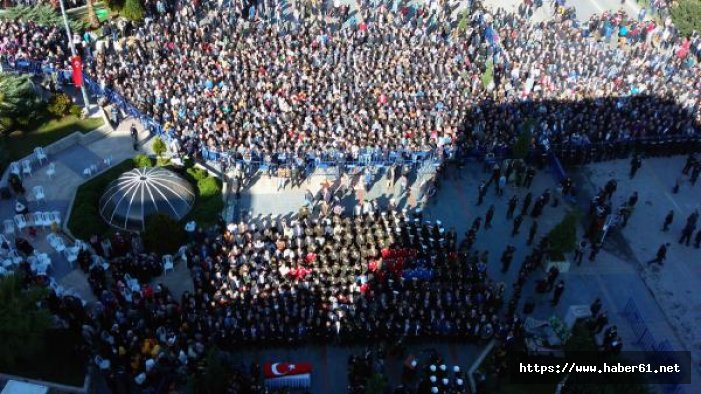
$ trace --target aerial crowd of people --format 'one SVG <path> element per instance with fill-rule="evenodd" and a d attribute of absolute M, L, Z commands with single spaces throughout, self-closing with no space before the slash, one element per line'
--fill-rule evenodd
<path fill-rule="evenodd" d="M 307 19 L 249 19 L 248 14 L 212 1 L 198 2 L 148 3 L 146 22 L 105 23 L 99 40 L 88 34 L 74 37 L 84 56 L 86 74 L 105 88 L 113 89 L 143 113 L 164 126 L 176 151 L 197 156 L 203 146 L 214 152 L 227 152 L 231 158 L 285 163 L 295 158 L 356 159 L 366 154 L 377 160 L 389 160 L 391 152 L 430 151 L 442 156 L 509 149 L 524 130 L 532 133 L 531 144 L 545 147 L 621 141 L 647 137 L 695 135 L 698 131 L 701 79 L 692 66 L 701 48 L 700 37 L 681 37 L 668 18 L 661 24 L 616 11 L 593 17 L 586 23 L 558 14 L 548 22 L 531 23 L 524 12 L 487 11 L 478 1 L 471 3 L 463 23 L 452 24 L 448 1 L 430 9 L 426 5 L 414 11 L 383 3 L 360 8 L 354 23 L 339 24 L 338 16 Z M 30 59 L 65 66 L 69 52 L 58 28 L 41 28 L 30 21 L 2 22 L 3 42 L 0 51 L 7 60 Z M 491 72 L 491 81 L 482 78 Z"/>
<path fill-rule="evenodd" d="M 280 3 L 264 7 L 270 19 L 224 2 L 147 2 L 144 22 L 105 22 L 99 38 L 87 33 L 74 37 L 84 58 L 86 75 L 105 89 L 113 89 L 143 113 L 165 127 L 173 153 L 201 158 L 201 149 L 229 154 L 231 158 L 281 164 L 297 160 L 385 160 L 417 150 L 448 159 L 474 153 L 502 153 L 512 148 L 526 131 L 530 148 L 547 149 L 654 137 L 697 135 L 701 121 L 701 75 L 692 67 L 701 50 L 701 37 L 681 37 L 668 19 L 661 23 L 618 12 L 596 16 L 582 24 L 572 14 L 558 13 L 548 22 L 530 23 L 527 10 L 488 12 L 479 1 L 471 2 L 463 23 L 453 23 L 448 2 L 413 9 L 363 1 L 354 23 L 343 23 L 349 11 L 332 5 L 310 11 L 314 18 L 283 17 Z M 261 221 L 224 225 L 199 233 L 175 258 L 191 270 L 195 290 L 176 299 L 164 285 L 143 285 L 162 271 L 159 257 L 145 253 L 138 240 L 117 239 L 107 251 L 97 239 L 77 259 L 99 301 L 89 313 L 79 302 L 51 293 L 51 309 L 80 329 L 87 344 L 95 350 L 92 360 L 114 386 L 160 387 L 192 373 L 211 345 L 227 350 L 253 345 L 282 345 L 316 342 L 345 344 L 371 340 L 399 343 L 419 338 L 458 339 L 477 342 L 498 338 L 508 345 L 523 334 L 517 307 L 526 278 L 541 264 L 549 242 L 542 240 L 521 266 L 511 302 L 503 300 L 505 284 L 492 282 L 486 274 L 486 255 L 472 247 L 483 221 L 475 222 L 464 241 L 436 220 L 428 221 L 420 213 L 370 205 L 348 214 L 329 208 L 317 213 L 303 210 L 293 219 L 274 217 Z M 0 21 L 0 55 L 4 62 L 37 61 L 65 68 L 70 53 L 60 27 L 41 27 L 30 21 Z M 527 245 L 533 244 L 541 211 L 556 199 L 548 189 L 534 201 L 508 200 L 507 219 L 514 219 L 512 238 L 526 216 L 533 217 Z M 492 182 L 500 196 L 512 170 L 529 188 L 536 169 L 524 166 L 501 168 L 496 164 L 492 179 L 479 187 L 479 205 Z M 565 287 L 553 271 L 542 282 L 557 305 Z M 463 375 L 445 373 L 452 391 L 463 392 Z M 508 245 L 500 261 L 507 272 L 515 249 Z M 607 332 L 607 346 L 621 343 L 616 332 Z M 327 204 L 341 190 L 322 190 Z M 493 205 L 485 217 L 485 229 L 492 224 Z M 562 182 L 564 197 L 572 187 L 569 179 Z M 596 322 L 595 331 L 602 331 L 606 323 Z M 689 169 L 698 176 L 695 158 Z M 35 275 L 25 266 L 27 281 Z"/>

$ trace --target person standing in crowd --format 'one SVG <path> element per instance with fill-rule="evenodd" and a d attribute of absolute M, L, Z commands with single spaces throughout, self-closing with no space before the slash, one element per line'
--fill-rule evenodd
<path fill-rule="evenodd" d="M 132 123 L 130 127 L 130 133 L 132 140 L 133 150 L 136 151 L 138 150 L 138 143 L 139 145 L 138 138 L 138 131 L 134 123 Z"/>
<path fill-rule="evenodd" d="M 519 215 L 514 219 L 513 224 L 511 236 L 514 237 L 519 233 L 519 229 L 521 224 L 523 220 L 523 216 L 521 215 Z"/>
<path fill-rule="evenodd" d="M 565 289 L 565 285 L 563 280 L 560 280 L 556 286 L 555 287 L 553 295 L 552 304 L 554 307 L 558 304 Z"/>
<path fill-rule="evenodd" d="M 602 308 L 602 304 L 601 299 L 597 297 L 594 301 L 590 306 L 590 310 L 591 314 L 592 317 L 596 317 L 601 309 Z"/>
<path fill-rule="evenodd" d="M 486 213 L 485 218 L 485 230 L 491 228 L 491 224 L 495 211 L 495 206 L 492 204 Z"/>
<path fill-rule="evenodd" d="M 521 215 L 523 216 L 527 215 L 531 202 L 532 198 L 532 196 L 531 192 L 528 192 L 523 201 L 522 207 L 520 216 Z"/>
<path fill-rule="evenodd" d="M 484 199 L 486 192 L 487 184 L 483 181 L 482 181 L 479 186 L 478 189 L 478 200 L 477 204 L 478 206 L 481 205 Z"/>
<path fill-rule="evenodd" d="M 538 222 L 535 220 L 533 220 L 529 230 L 529 236 L 528 234 L 527 244 L 528 246 L 532 245 L 534 239 L 537 233 L 538 229 Z"/>
<path fill-rule="evenodd" d="M 642 160 L 638 154 L 636 153 L 631 160 L 629 178 L 632 179 L 634 178 L 637 172 L 640 168 L 642 164 Z"/>
<path fill-rule="evenodd" d="M 574 253 L 574 260 L 577 265 L 581 265 L 581 263 L 583 259 L 587 244 L 586 240 L 582 240 L 577 246 Z"/>
<path fill-rule="evenodd" d="M 667 254 L 667 249 L 669 245 L 669 243 L 665 243 L 667 244 L 662 244 L 659 248 L 656 254 L 656 257 L 648 262 L 648 265 L 655 263 L 659 264 L 661 267 L 664 263 L 665 258 L 666 260 Z"/>
<path fill-rule="evenodd" d="M 508 207 L 506 217 L 509 220 L 513 219 L 513 215 L 516 208 L 518 204 L 518 196 L 514 195 L 509 201 L 508 203 Z"/>
<path fill-rule="evenodd" d="M 589 260 L 590 262 L 594 262 L 601 248 L 601 244 L 598 242 L 592 242 L 589 256 Z"/>
<path fill-rule="evenodd" d="M 669 226 L 672 224 L 674 217 L 674 210 L 670 210 L 666 216 L 663 225 L 662 230 L 663 232 L 667 232 L 669 230 Z"/>

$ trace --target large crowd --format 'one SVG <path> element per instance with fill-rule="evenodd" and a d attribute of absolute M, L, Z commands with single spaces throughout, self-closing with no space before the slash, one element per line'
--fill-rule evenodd
<path fill-rule="evenodd" d="M 618 12 L 599 15 L 582 24 L 571 15 L 558 13 L 548 22 L 530 23 L 525 10 L 513 14 L 500 10 L 492 15 L 474 1 L 464 27 L 450 27 L 445 3 L 434 10 L 419 8 L 414 14 L 404 7 L 395 12 L 386 4 L 361 9 L 356 23 L 340 25 L 338 17 L 303 19 L 293 22 L 285 18 L 247 22 L 248 14 L 238 7 L 220 7 L 216 1 L 147 4 L 147 21 L 110 23 L 103 26 L 101 44 L 88 36 L 76 36 L 84 51 L 87 73 L 103 87 L 114 89 L 142 112 L 162 124 L 174 140 L 170 148 L 196 157 L 203 146 L 212 151 L 229 152 L 233 158 L 284 161 L 298 157 L 335 159 L 360 157 L 363 153 L 386 160 L 390 151 L 437 151 L 441 156 L 511 147 L 525 127 L 533 131 L 533 145 L 585 144 L 664 136 L 686 136 L 698 133 L 701 80 L 692 65 L 701 48 L 700 37 L 680 37 L 668 18 L 663 24 Z M 58 30 L 2 21 L 3 54 L 61 63 L 67 53 Z M 488 67 L 493 70 L 492 82 L 481 81 Z"/>
<path fill-rule="evenodd" d="M 201 232 L 177 257 L 180 264 L 187 264 L 193 276 L 194 292 L 184 292 L 178 301 L 162 284 L 148 284 L 151 255 L 135 254 L 137 246 L 111 249 L 109 260 L 103 248 L 90 248 L 79 255 L 80 267 L 87 267 L 89 281 L 99 301 L 88 313 L 80 302 L 60 301 L 53 292 L 50 299 L 52 310 L 81 332 L 88 346 L 94 351 L 93 360 L 113 387 L 163 387 L 195 371 L 212 345 L 227 351 L 248 345 L 271 346 L 314 342 L 367 343 L 368 339 L 391 343 L 420 338 L 457 339 L 478 342 L 514 334 L 511 326 L 496 316 L 502 303 L 503 284 L 492 283 L 486 275 L 487 263 L 469 245 L 456 243 L 456 233 L 442 229 L 440 222 L 430 223 L 417 214 L 400 211 L 378 210 L 352 217 L 335 214 L 300 217 L 293 221 L 274 219 L 261 223 L 221 224 L 208 232 Z M 28 265 L 21 265 L 27 278 L 35 277 Z M 116 247 L 121 241 L 116 234 L 110 243 Z M 129 271 L 145 281 L 131 278 Z M 83 264 L 90 256 L 94 262 Z"/>
<path fill-rule="evenodd" d="M 88 35 L 76 34 L 88 74 L 104 87 L 116 90 L 141 111 L 165 126 L 172 138 L 171 150 L 196 157 L 203 146 L 215 151 L 235 153 L 235 157 L 282 161 L 294 158 L 357 158 L 369 154 L 381 159 L 396 151 L 435 151 L 444 156 L 477 150 L 488 151 L 512 146 L 527 124 L 533 133 L 531 145 L 580 144 L 655 136 L 696 134 L 700 123 L 701 77 L 690 67 L 701 46 L 700 37 L 679 37 L 671 24 L 633 19 L 620 12 L 598 16 L 580 26 L 570 14 L 557 14 L 552 21 L 530 24 L 526 13 L 487 12 L 477 1 L 472 4 L 464 32 L 448 24 L 446 8 L 392 11 L 388 5 L 361 8 L 359 23 L 341 26 L 337 17 L 279 23 L 251 18 L 241 6 L 225 7 L 214 1 L 184 2 L 148 2 L 145 23 L 104 24 L 99 45 Z M 369 340 L 401 341 L 414 338 L 453 338 L 478 342 L 497 337 L 508 342 L 519 336 L 521 321 L 515 316 L 523 283 L 540 263 L 548 241 L 543 241 L 521 266 L 517 287 L 504 319 L 499 315 L 505 285 L 492 282 L 486 275 L 488 255 L 471 248 L 481 223 L 475 224 L 466 241 L 459 244 L 456 232 L 424 219 L 421 214 L 369 206 L 347 215 L 330 208 L 316 214 L 304 211 L 294 219 L 272 218 L 259 222 L 244 222 L 198 233 L 177 258 L 191 269 L 195 289 L 176 299 L 164 285 L 142 285 L 161 272 L 159 258 L 143 253 L 140 244 L 117 238 L 106 252 L 98 239 L 90 245 L 95 257 L 84 251 L 78 258 L 99 301 L 90 314 L 78 303 L 50 299 L 53 310 L 80 327 L 86 342 L 95 350 L 94 361 L 114 385 L 159 386 L 166 376 L 186 376 L 214 343 L 223 349 L 316 341 L 344 343 Z M 65 66 L 68 52 L 59 28 L 41 28 L 31 22 L 0 21 L 0 52 L 4 60 L 30 59 Z M 535 218 L 548 203 L 542 195 L 531 214 Z M 338 191 L 324 190 L 320 195 L 328 203 Z M 489 67 L 494 79 L 484 84 L 482 77 Z M 506 271 L 512 257 L 501 257 Z"/>

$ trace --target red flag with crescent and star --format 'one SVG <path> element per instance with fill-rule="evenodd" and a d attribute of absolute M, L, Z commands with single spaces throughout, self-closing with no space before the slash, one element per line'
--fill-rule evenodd
<path fill-rule="evenodd" d="M 71 57 L 71 61 L 72 75 L 73 82 L 76 87 L 81 87 L 83 82 L 82 69 L 82 61 L 80 57 L 76 55 Z"/>
<path fill-rule="evenodd" d="M 289 376 L 310 374 L 312 371 L 312 364 L 307 362 L 299 363 L 276 362 L 274 363 L 266 362 L 263 367 L 264 376 L 268 379 L 281 377 L 284 376 Z"/>

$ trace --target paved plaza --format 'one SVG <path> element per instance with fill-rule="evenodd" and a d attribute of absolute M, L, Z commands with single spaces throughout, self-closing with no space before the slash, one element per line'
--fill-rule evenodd
<path fill-rule="evenodd" d="M 546 274 L 542 269 L 531 276 L 525 288 L 522 303 L 531 298 L 537 303 L 532 317 L 545 320 L 552 316 L 564 317 L 570 305 L 588 305 L 597 297 L 601 298 L 611 323 L 617 325 L 627 350 L 648 350 L 624 315 L 625 305 L 632 299 L 650 331 L 643 340 L 654 338 L 656 344 L 668 342 L 671 350 L 691 350 L 695 365 L 699 364 L 698 322 L 700 300 L 693 288 L 701 279 L 701 249 L 676 245 L 683 221 L 698 205 L 699 184 L 695 189 L 688 183 L 683 184 L 680 193 L 672 196 L 670 179 L 675 179 L 683 167 L 684 157 L 646 159 L 641 170 L 633 180 L 628 180 L 628 160 L 598 163 L 575 169 L 572 173 L 580 190 L 576 204 L 560 202 L 557 207 L 548 206 L 538 221 L 538 238 L 545 234 L 561 220 L 567 210 L 578 208 L 586 212 L 591 197 L 611 178 L 617 179 L 619 186 L 613 200 L 615 208 L 634 191 L 639 191 L 640 200 L 626 228 L 611 232 L 594 263 L 585 260 L 580 267 L 573 265 L 569 273 L 561 274 L 567 286 L 561 301 L 555 308 L 550 305 L 551 295 L 535 293 L 535 282 Z M 461 172 L 451 167 L 443 177 L 437 195 L 424 206 L 425 215 L 432 220 L 441 220 L 446 228 L 454 227 L 461 238 L 477 216 L 484 216 L 490 205 L 495 204 L 496 212 L 491 230 L 480 229 L 474 249 L 489 251 L 488 273 L 493 280 L 507 284 L 505 300 L 510 297 L 511 287 L 517 276 L 517 267 L 531 249 L 526 243 L 528 229 L 532 221 L 530 217 L 524 219 L 519 236 L 511 237 L 512 221 L 506 219 L 507 201 L 515 194 L 522 200 L 530 190 L 535 197 L 548 188 L 553 192 L 556 188 L 555 177 L 547 167 L 538 173 L 530 189 L 511 187 L 499 198 L 492 187 L 482 205 L 477 206 L 477 191 L 480 181 L 489 179 L 480 162 L 472 161 Z M 333 184 L 333 177 L 317 175 L 301 186 L 277 192 L 276 178 L 263 177 L 243 192 L 239 200 L 230 199 L 229 203 L 254 219 L 271 214 L 292 217 L 304 202 L 304 191 L 309 188 L 315 191 L 328 179 Z M 316 353 L 313 348 L 304 350 L 305 359 L 321 362 L 322 370 L 343 367 L 344 358 L 329 357 L 331 351 Z M 674 243 L 664 268 L 650 267 L 645 263 L 653 258 L 658 246 L 665 241 Z M 396 195 L 380 175 L 367 196 L 385 200 Z M 516 247 L 514 263 L 506 274 L 502 274 L 498 259 L 508 243 Z M 669 233 L 659 232 L 668 209 L 675 209 L 677 221 Z M 245 352 L 245 358 L 258 356 L 260 361 L 267 360 L 266 356 L 279 353 L 266 351 L 258 353 Z M 326 392 L 322 382 L 314 382 L 314 393 Z M 344 200 L 347 208 L 353 205 L 353 196 Z M 583 224 L 578 230 L 578 236 L 583 238 L 584 230 Z M 696 367 L 692 379 L 695 383 L 699 375 Z M 470 346 L 461 350 L 476 354 Z"/>

